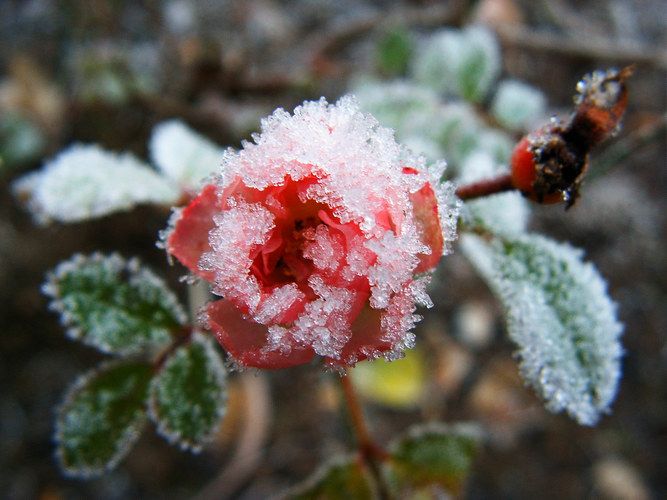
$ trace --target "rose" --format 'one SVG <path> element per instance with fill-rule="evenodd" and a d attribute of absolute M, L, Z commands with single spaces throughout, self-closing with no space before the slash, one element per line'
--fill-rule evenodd
<path fill-rule="evenodd" d="M 425 291 L 428 275 L 455 236 L 457 208 L 451 184 L 439 182 L 443 166 L 427 169 L 422 158 L 417 158 L 396 143 L 391 130 L 380 126 L 372 116 L 362 113 L 353 97 L 345 96 L 332 106 L 323 99 L 296 107 L 293 116 L 280 109 L 262 122 L 262 133 L 240 151 L 229 150 L 224 154 L 221 173 L 184 210 L 176 211 L 163 238 L 167 251 L 198 276 L 213 283 L 213 292 L 224 297 L 207 305 L 202 318 L 237 364 L 244 367 L 280 368 L 309 362 L 315 354 L 323 356 L 329 366 L 338 367 L 381 356 L 393 360 L 414 343 L 415 304 L 432 305 Z"/>

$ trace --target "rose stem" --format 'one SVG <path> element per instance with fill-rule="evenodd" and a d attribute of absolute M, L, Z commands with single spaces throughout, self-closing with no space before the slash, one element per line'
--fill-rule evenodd
<path fill-rule="evenodd" d="M 461 200 L 466 200 L 488 196 L 499 193 L 509 191 L 516 189 L 512 181 L 511 174 L 508 173 L 492 179 L 486 179 L 466 185 L 461 186 L 456 189 L 455 193 Z"/>
<path fill-rule="evenodd" d="M 356 431 L 362 461 L 367 464 L 376 481 L 381 499 L 389 498 L 378 467 L 377 460 L 387 460 L 390 458 L 387 452 L 373 442 L 367 427 L 359 401 L 350 376 L 347 372 L 340 375 L 341 384 L 353 427 Z"/>

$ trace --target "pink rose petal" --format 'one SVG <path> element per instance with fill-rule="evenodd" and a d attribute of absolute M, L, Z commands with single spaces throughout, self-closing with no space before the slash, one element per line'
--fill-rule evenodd
<path fill-rule="evenodd" d="M 278 369 L 307 363 L 314 357 L 314 352 L 310 347 L 292 346 L 287 354 L 283 351 L 267 351 L 268 327 L 246 319 L 229 301 L 222 299 L 211 303 L 207 307 L 207 327 L 213 331 L 220 343 L 239 364 L 246 367 L 252 367 L 268 369 Z"/>

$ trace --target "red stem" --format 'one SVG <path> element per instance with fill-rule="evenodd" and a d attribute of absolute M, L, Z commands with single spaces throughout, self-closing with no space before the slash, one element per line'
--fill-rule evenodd
<path fill-rule="evenodd" d="M 511 174 L 508 173 L 495 178 L 482 180 L 471 184 L 460 186 L 456 189 L 455 193 L 461 200 L 466 200 L 483 197 L 516 189 L 512 181 Z"/>
<path fill-rule="evenodd" d="M 368 430 L 363 413 L 350 376 L 346 373 L 340 376 L 341 384 L 350 415 L 352 425 L 356 432 L 362 459 L 367 462 L 371 459 L 376 458 L 381 460 L 385 460 L 389 458 L 388 453 L 383 449 L 374 443 Z"/>

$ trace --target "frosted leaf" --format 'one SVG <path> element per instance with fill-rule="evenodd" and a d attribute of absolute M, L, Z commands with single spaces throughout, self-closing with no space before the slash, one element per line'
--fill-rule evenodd
<path fill-rule="evenodd" d="M 413 60 L 412 73 L 415 80 L 430 87 L 439 92 L 459 97 L 472 102 L 481 102 L 500 73 L 501 67 L 500 49 L 494 36 L 489 30 L 480 26 L 473 26 L 462 30 L 446 29 L 436 33 L 426 40 L 421 49 L 417 51 Z"/>
<path fill-rule="evenodd" d="M 439 98 L 435 92 L 429 88 L 407 80 L 398 80 L 389 82 L 371 81 L 367 80 L 356 83 L 353 92 L 357 97 L 363 110 L 371 113 L 383 125 L 394 129 L 398 140 L 417 154 L 424 154 L 429 161 L 436 161 L 444 158 L 444 152 L 435 139 L 425 134 L 424 126 L 437 111 L 441 104 Z"/>
<path fill-rule="evenodd" d="M 55 428 L 56 455 L 61 467 L 66 474 L 74 477 L 85 478 L 100 475 L 113 468 L 129 451 L 138 438 L 147 419 L 146 406 L 149 382 L 153 369 L 152 365 L 138 361 L 126 361 L 108 363 L 83 375 L 74 383 L 59 410 Z"/>
<path fill-rule="evenodd" d="M 60 314 L 61 321 L 70 337 L 79 340 L 104 352 L 127 356 L 138 354 L 147 350 L 157 350 L 171 343 L 171 335 L 186 323 L 186 315 L 174 294 L 167 287 L 164 281 L 139 264 L 138 259 L 125 260 L 116 254 L 105 256 L 97 253 L 90 256 L 77 255 L 59 264 L 53 272 L 49 274 L 42 291 L 52 299 L 49 308 Z"/>
<path fill-rule="evenodd" d="M 616 307 L 607 293 L 606 284 L 592 264 L 583 262 L 581 250 L 535 235 L 528 235 L 498 238 L 489 243 L 474 235 L 465 235 L 461 241 L 464 252 L 487 280 L 504 305 L 506 311 L 508 334 L 519 345 L 520 367 L 524 380 L 535 388 L 545 401 L 548 409 L 555 412 L 565 410 L 582 425 L 593 425 L 609 407 L 615 397 L 620 376 L 620 361 L 622 349 L 619 339 L 623 328 L 616 318 Z"/>
<path fill-rule="evenodd" d="M 129 154 L 116 155 L 93 145 L 73 145 L 48 162 L 38 171 L 30 173 L 18 179 L 13 185 L 13 189 L 18 198 L 26 200 L 29 209 L 38 222 L 43 223 L 54 221 L 69 223 L 100 217 L 111 213 L 130 209 L 139 204 L 148 203 L 171 205 L 177 201 L 179 193 L 169 182 L 152 169 Z"/>
<path fill-rule="evenodd" d="M 178 120 L 171 120 L 157 125 L 153 130 L 149 146 L 152 161 L 161 172 L 183 189 L 193 192 L 201 187 L 202 180 L 210 176 L 218 170 L 223 153 L 223 149 L 218 147 L 212 142 L 194 131 Z"/>
<path fill-rule="evenodd" d="M 527 201 L 517 192 L 506 192 L 497 194 L 479 199 L 470 200 L 463 204 L 462 216 L 465 224 L 500 234 L 525 232 L 530 214 Z M 466 184 L 497 176 L 502 171 L 487 152 L 477 152 L 468 157 L 462 167 L 460 176 L 457 180 L 459 184 Z"/>
<path fill-rule="evenodd" d="M 413 130 L 412 134 L 425 137 L 434 142 L 444 153 L 448 163 L 448 167 L 452 167 L 456 173 L 467 156 L 485 146 L 485 143 L 481 141 L 482 133 L 485 129 L 472 106 L 461 102 L 454 102 L 441 105 L 428 115 L 422 115 L 420 121 L 416 120 L 412 123 Z"/>
<path fill-rule="evenodd" d="M 538 89 L 519 81 L 513 80 L 504 80 L 499 85 L 493 100 L 491 107 L 491 111 L 495 119 L 502 125 L 512 130 L 523 131 L 527 130 L 545 112 L 546 100 L 544 94 Z"/>
<path fill-rule="evenodd" d="M 369 112 L 382 124 L 395 129 L 398 136 L 405 135 L 406 129 L 411 120 L 419 116 L 431 113 L 440 103 L 438 95 L 431 89 L 417 84 L 408 80 L 397 80 L 389 82 L 366 80 L 357 83 L 352 92 L 357 98 L 363 110 Z"/>
<path fill-rule="evenodd" d="M 226 412 L 227 374 L 220 356 L 211 341 L 200 334 L 194 334 L 190 342 L 174 351 L 166 360 L 151 382 L 150 395 L 150 417 L 157 425 L 157 431 L 171 442 L 176 442 L 184 449 L 199 451 L 202 445 L 210 440 L 218 429 Z"/>
<path fill-rule="evenodd" d="M 457 496 L 470 472 L 475 458 L 480 448 L 481 434 L 478 428 L 470 424 L 447 425 L 437 422 L 412 426 L 405 435 L 393 441 L 388 448 L 391 459 L 383 462 L 382 475 L 391 493 L 391 498 L 421 498 L 423 493 L 424 498 L 447 498 L 451 495 Z"/>

